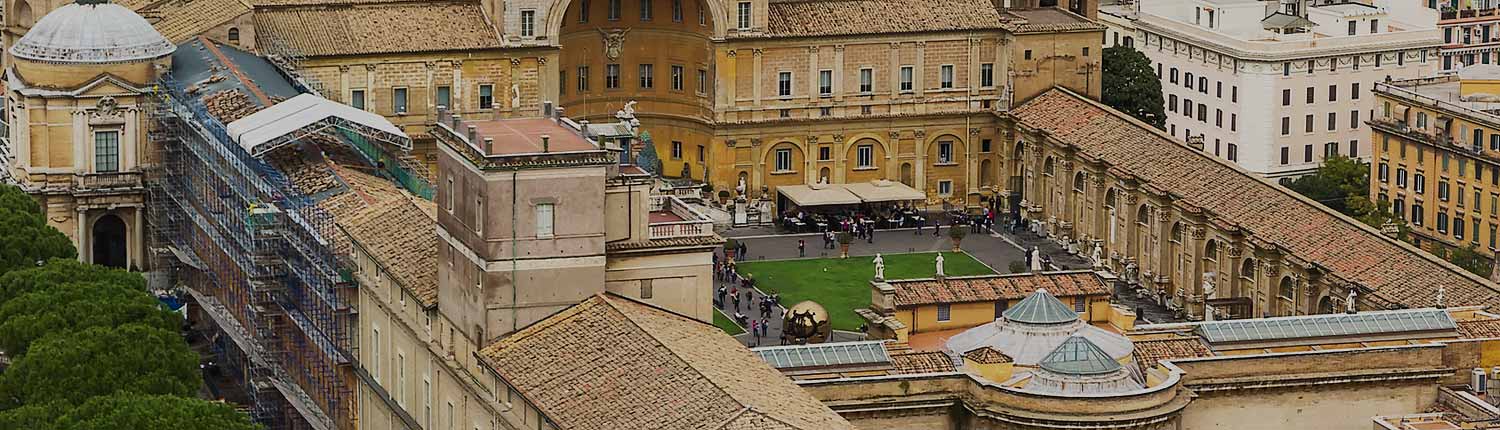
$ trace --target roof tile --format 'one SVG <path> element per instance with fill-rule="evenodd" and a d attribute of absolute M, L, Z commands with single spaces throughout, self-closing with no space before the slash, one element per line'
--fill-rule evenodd
<path fill-rule="evenodd" d="M 973 277 L 948 277 L 941 281 L 933 279 L 905 280 L 892 280 L 887 283 L 896 289 L 895 306 L 911 306 L 927 304 L 973 302 L 1024 299 L 1039 289 L 1045 289 L 1054 296 L 1065 297 L 1104 295 L 1111 294 L 1110 287 L 1093 272 L 1080 271 L 1034 274 L 977 276 Z"/>
<path fill-rule="evenodd" d="M 278 41 L 306 56 L 357 55 L 368 54 L 420 52 L 498 48 L 501 44 L 498 34 L 486 19 L 477 2 L 457 1 L 417 3 L 385 3 L 333 6 L 277 8 L 255 11 L 256 41 L 261 46 L 274 46 Z"/>

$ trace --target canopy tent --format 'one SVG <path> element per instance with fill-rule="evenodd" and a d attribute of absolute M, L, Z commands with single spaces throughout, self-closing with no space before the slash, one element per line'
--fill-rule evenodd
<path fill-rule="evenodd" d="M 302 94 L 227 124 L 227 132 L 242 148 L 253 156 L 259 157 L 272 150 L 296 141 L 304 136 L 314 134 L 328 128 L 340 128 L 353 130 L 367 137 L 379 140 L 406 150 L 411 150 L 411 140 L 401 129 L 392 124 L 382 116 L 335 102 L 310 94 Z"/>
<path fill-rule="evenodd" d="M 843 187 L 866 203 L 926 200 L 925 194 L 905 184 L 882 179 L 869 182 L 842 184 Z"/>
<path fill-rule="evenodd" d="M 798 206 L 802 207 L 836 205 L 845 205 L 858 204 L 862 202 L 860 198 L 847 190 L 842 185 L 822 184 L 810 185 L 787 185 L 777 187 L 777 192 Z"/>

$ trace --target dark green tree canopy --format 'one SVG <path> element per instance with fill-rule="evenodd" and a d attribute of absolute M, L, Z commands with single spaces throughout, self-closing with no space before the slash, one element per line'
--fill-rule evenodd
<path fill-rule="evenodd" d="M 78 404 L 92 397 L 124 392 L 143 394 L 165 394 L 189 397 L 194 395 L 201 384 L 198 356 L 190 349 L 177 333 L 139 324 L 131 324 L 118 327 L 96 327 L 76 332 L 59 332 L 46 336 L 32 344 L 27 354 L 17 359 L 10 368 L 0 375 L 0 409 L 9 409 L 20 405 L 60 401 Z"/>
<path fill-rule="evenodd" d="M 35 266 L 37 261 L 44 261 L 51 258 L 76 258 L 77 254 L 69 238 L 59 231 L 48 225 L 46 220 L 35 201 L 16 187 L 8 185 L 0 185 L 0 231 L 5 233 L 0 236 L 0 274 L 16 269 Z"/>
<path fill-rule="evenodd" d="M 170 332 L 177 330 L 182 322 L 180 315 L 161 308 L 159 301 L 149 295 L 125 285 L 95 281 L 91 282 L 72 282 L 32 291 L 0 305 L 0 348 L 13 356 L 24 355 L 32 342 L 48 334 L 79 330 L 95 327 L 117 327 L 125 324 L 136 323 Z"/>
<path fill-rule="evenodd" d="M 0 305 L 25 293 L 71 282 L 97 282 L 123 286 L 144 294 L 146 290 L 145 279 L 139 274 L 112 268 L 78 262 L 74 257 L 51 259 L 40 267 L 31 267 L 6 273 L 0 276 Z"/>
<path fill-rule="evenodd" d="M 1142 53 L 1131 48 L 1115 46 L 1103 50 L 1101 87 L 1103 103 L 1160 129 L 1165 127 L 1164 102 L 1160 77 L 1156 75 L 1150 60 Z"/>
<path fill-rule="evenodd" d="M 148 395 L 116 394 L 91 399 L 57 419 L 55 423 L 55 430 L 152 430 L 159 429 L 182 430 L 258 430 L 259 426 L 249 421 L 248 417 L 226 404 L 198 399 L 163 395 Z"/>

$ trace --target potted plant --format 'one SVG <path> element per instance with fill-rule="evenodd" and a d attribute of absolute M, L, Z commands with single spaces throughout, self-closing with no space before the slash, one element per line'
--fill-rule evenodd
<path fill-rule="evenodd" d="M 841 253 L 841 258 L 848 258 L 848 252 L 850 245 L 854 239 L 853 235 L 848 232 L 839 232 L 837 235 L 837 240 L 840 245 Z"/>
<path fill-rule="evenodd" d="M 733 261 L 738 247 L 738 242 L 735 238 L 730 238 L 725 241 L 723 247 L 726 261 Z"/>
<path fill-rule="evenodd" d="M 718 200 L 720 205 L 727 205 L 728 202 L 731 196 L 729 190 L 719 190 L 717 194 Z"/>
<path fill-rule="evenodd" d="M 952 241 L 952 252 L 960 252 L 960 243 L 967 234 L 967 229 L 958 224 L 954 224 L 949 228 L 948 233 L 949 236 Z"/>

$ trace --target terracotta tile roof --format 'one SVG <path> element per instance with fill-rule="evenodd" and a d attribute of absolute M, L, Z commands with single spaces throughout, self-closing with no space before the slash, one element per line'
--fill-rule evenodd
<path fill-rule="evenodd" d="M 1154 367 L 1162 360 L 1213 356 L 1213 352 L 1198 337 L 1182 337 L 1175 338 L 1148 340 L 1134 342 L 1134 358 L 1137 364 L 1143 369 L 1148 369 Z"/>
<path fill-rule="evenodd" d="M 333 5 L 351 5 L 374 4 L 395 3 L 418 2 L 428 0 L 249 0 L 251 4 L 258 9 L 264 9 L 277 7 L 296 6 Z"/>
<path fill-rule="evenodd" d="M 892 367 L 890 374 L 900 375 L 905 374 L 919 374 L 932 373 L 955 372 L 956 368 L 951 357 L 945 353 L 933 351 L 934 352 L 914 352 L 890 355 Z"/>
<path fill-rule="evenodd" d="M 1012 358 L 997 350 L 988 346 L 984 346 L 964 353 L 963 357 L 974 362 L 982 364 L 996 364 L 1009 363 L 1014 362 Z"/>
<path fill-rule="evenodd" d="M 769 2 L 767 35 L 775 37 L 791 37 L 968 30 L 1002 29 L 1002 18 L 995 6 L 988 0 L 786 0 Z"/>
<path fill-rule="evenodd" d="M 437 305 L 437 265 L 438 239 L 436 234 L 435 203 L 415 197 L 376 205 L 369 205 L 338 222 L 371 256 L 387 269 L 389 276 L 398 281 L 425 309 Z"/>
<path fill-rule="evenodd" d="M 1488 338 L 1500 338 L 1500 319 L 1490 319 L 1486 320 L 1457 321 L 1457 327 L 1461 338 L 1471 339 Z"/>
<path fill-rule="evenodd" d="M 243 15 L 251 12 L 251 5 L 244 0 L 175 0 L 153 2 L 133 1 L 126 5 L 148 19 L 163 36 L 174 43 L 180 43 Z"/>
<path fill-rule="evenodd" d="M 1035 274 L 996 275 L 969 277 L 949 277 L 942 281 L 931 279 L 886 281 L 896 289 L 895 306 L 909 306 L 940 303 L 953 303 L 1023 299 L 1037 290 L 1044 288 L 1054 296 L 1065 297 L 1088 295 L 1106 295 L 1111 293 L 1109 286 L 1094 273 L 1084 271 Z"/>
<path fill-rule="evenodd" d="M 707 235 L 703 236 L 696 236 L 646 240 L 647 241 L 625 241 L 606 244 L 606 252 L 618 251 L 641 250 L 656 248 L 668 248 L 714 246 L 722 245 L 725 240 L 717 235 Z"/>
<path fill-rule="evenodd" d="M 658 429 L 854 429 L 852 425 L 772 368 L 738 342 L 711 325 L 612 294 L 599 294 L 488 346 L 479 353 L 498 374 L 561 428 L 573 430 Z"/>
<path fill-rule="evenodd" d="M 1088 31 L 1103 30 L 1105 26 L 1062 9 L 1047 7 L 1033 9 L 1013 9 L 1005 11 L 1002 16 L 1012 27 L 1016 33 L 1034 33 L 1043 32 L 1047 33 L 1077 31 Z"/>
<path fill-rule="evenodd" d="M 273 46 L 272 40 L 279 40 L 306 56 L 356 55 L 498 48 L 501 43 L 495 30 L 489 23 L 476 2 L 432 2 L 428 3 L 400 3 L 313 7 L 274 8 L 255 11 L 256 41 L 260 46 Z"/>
<path fill-rule="evenodd" d="M 1082 157 L 1100 160 L 1116 171 L 1131 174 L 1146 187 L 1169 191 L 1177 204 L 1199 209 L 1210 219 L 1240 228 L 1251 240 L 1272 245 L 1289 253 L 1291 264 L 1310 262 L 1326 270 L 1328 276 L 1357 284 L 1372 292 L 1375 300 L 1407 307 L 1425 307 L 1435 303 L 1437 287 L 1445 284 L 1447 302 L 1456 305 L 1493 305 L 1500 302 L 1495 285 L 1420 250 L 1382 235 L 1371 228 L 1218 159 L 1191 148 L 1156 129 L 1065 89 L 1052 89 L 1009 112 L 1025 127 L 1042 130 L 1058 141 L 1077 148 Z M 1361 300 L 1372 295 L 1361 294 Z"/>

